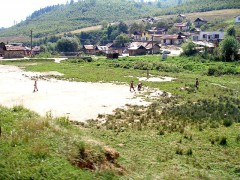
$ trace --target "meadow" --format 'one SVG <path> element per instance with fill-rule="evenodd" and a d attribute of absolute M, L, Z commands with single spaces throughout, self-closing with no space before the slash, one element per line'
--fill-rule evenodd
<path fill-rule="evenodd" d="M 99 114 L 98 118 L 90 120 L 86 123 L 72 123 L 65 117 L 54 119 L 49 113 L 44 118 L 21 107 L 8 108 L 0 107 L 1 127 L 1 140 L 0 179 L 49 178 L 58 179 L 74 178 L 97 179 L 235 179 L 240 179 L 240 99 L 239 95 L 240 87 L 240 62 L 219 62 L 198 56 L 190 57 L 169 57 L 163 61 L 159 55 L 135 57 L 122 57 L 117 60 L 112 60 L 101 57 L 93 57 L 93 62 L 86 62 L 82 59 L 71 59 L 58 63 L 48 60 L 3 61 L 1 64 L 20 66 L 27 71 L 57 71 L 65 75 L 61 77 L 54 77 L 72 81 L 97 82 L 108 82 L 129 84 L 132 79 L 137 85 L 139 77 L 147 77 L 147 71 L 154 77 L 167 76 L 177 78 L 170 82 L 143 82 L 144 87 L 157 88 L 165 92 L 162 96 L 151 99 L 145 99 L 153 103 L 149 106 L 132 106 L 128 105 L 128 109 L 116 109 L 113 115 Z M 111 154 L 120 154 L 110 158 L 105 146 L 112 148 L 117 152 Z M 195 78 L 199 78 L 199 89 L 195 88 Z M 142 96 L 146 95 L 143 91 Z"/>

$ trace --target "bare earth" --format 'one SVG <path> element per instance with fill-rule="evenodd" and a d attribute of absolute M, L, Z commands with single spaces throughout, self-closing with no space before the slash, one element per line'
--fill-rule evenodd
<path fill-rule="evenodd" d="M 40 75 L 41 73 L 25 72 L 17 67 L 0 65 L 0 105 L 11 107 L 15 105 L 21 105 L 40 114 L 40 115 L 45 116 L 47 112 L 51 112 L 54 117 L 64 116 L 68 116 L 70 120 L 81 121 L 85 121 L 89 119 L 95 118 L 100 114 L 111 114 L 115 108 L 124 108 L 126 104 L 146 105 L 150 103 L 145 102 L 140 98 L 136 98 L 136 93 L 129 92 L 129 86 L 125 85 L 117 85 L 109 83 L 96 83 L 74 82 L 63 81 L 54 79 L 46 80 L 39 79 L 37 83 L 39 91 L 34 93 L 33 94 L 34 82 L 31 77 Z"/>

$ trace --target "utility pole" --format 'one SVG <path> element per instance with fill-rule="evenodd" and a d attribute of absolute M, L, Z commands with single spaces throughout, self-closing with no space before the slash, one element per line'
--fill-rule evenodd
<path fill-rule="evenodd" d="M 153 34 L 152 37 L 152 56 L 154 54 L 153 43 Z"/>
<path fill-rule="evenodd" d="M 32 29 L 30 30 L 31 34 L 31 57 L 32 55 Z"/>

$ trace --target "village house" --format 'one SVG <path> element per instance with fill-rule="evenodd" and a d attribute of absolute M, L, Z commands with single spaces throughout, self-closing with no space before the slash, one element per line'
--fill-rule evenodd
<path fill-rule="evenodd" d="M 5 45 L 5 43 L 1 42 L 0 45 L 0 56 L 6 58 L 6 59 L 17 58 L 23 58 L 27 55 L 29 55 L 30 51 L 27 47 L 23 47 L 22 44 L 23 43 L 14 43 Z"/>
<path fill-rule="evenodd" d="M 86 54 L 91 54 L 91 55 L 95 54 L 95 49 L 93 45 L 83 45 L 83 52 Z"/>
<path fill-rule="evenodd" d="M 25 47 L 21 46 L 15 46 L 9 45 L 5 45 L 6 47 L 6 51 L 4 51 L 4 58 L 8 59 L 15 58 L 24 58 L 25 56 L 26 55 L 27 55 Z"/>
<path fill-rule="evenodd" d="M 40 54 L 41 50 L 40 46 L 36 46 L 32 48 L 32 49 L 32 55 L 36 55 Z M 31 50 L 30 48 L 27 48 L 27 50 Z"/>
<path fill-rule="evenodd" d="M 189 23 L 187 22 L 183 23 L 175 23 L 174 26 L 176 28 L 180 30 L 178 31 L 188 31 L 189 29 Z"/>
<path fill-rule="evenodd" d="M 117 54 L 122 55 L 124 50 L 127 48 L 127 44 L 123 43 L 119 45 L 117 45 L 114 43 L 109 43 L 105 45 L 108 47 L 108 54 L 119 53 Z"/>
<path fill-rule="evenodd" d="M 142 31 L 141 40 L 142 41 L 147 41 L 151 40 L 151 35 L 147 32 L 149 31 L 144 31 L 143 33 Z"/>
<path fill-rule="evenodd" d="M 132 38 L 136 41 L 141 41 L 142 33 L 137 31 L 136 30 L 133 34 Z"/>
<path fill-rule="evenodd" d="M 166 28 L 160 28 L 154 27 L 149 30 L 148 31 L 149 36 L 150 35 L 155 34 L 167 34 L 168 29 Z"/>
<path fill-rule="evenodd" d="M 174 34 L 176 35 L 152 35 L 153 37 L 153 41 L 161 44 L 168 45 L 180 45 L 183 41 L 184 43 L 185 38 L 184 36 L 178 35 Z"/>
<path fill-rule="evenodd" d="M 210 53 L 212 53 L 215 47 L 216 46 L 212 43 L 208 42 L 204 41 L 206 42 L 200 41 L 193 41 L 193 42 L 196 46 L 196 50 L 200 52 L 205 51 L 205 49 Z"/>
<path fill-rule="evenodd" d="M 160 45 L 156 43 L 148 42 L 132 42 L 129 46 L 128 50 L 129 52 L 129 56 L 143 55 L 148 54 L 154 53 L 155 54 L 160 52 Z"/>
<path fill-rule="evenodd" d="M 194 22 L 195 27 L 197 27 L 198 28 L 207 23 L 207 21 L 202 18 L 197 18 Z"/>
<path fill-rule="evenodd" d="M 235 19 L 235 23 L 240 23 L 240 15 L 238 16 L 236 16 Z"/>
<path fill-rule="evenodd" d="M 199 34 L 193 34 L 192 36 L 192 40 L 195 41 L 207 41 L 214 42 L 218 42 L 222 40 L 223 40 L 224 36 L 224 32 L 220 31 L 206 32 L 202 32 L 204 31 L 200 32 Z"/>
<path fill-rule="evenodd" d="M 95 48 L 95 54 L 100 55 L 104 55 L 108 54 L 109 50 L 110 49 L 106 46 L 101 46 L 97 45 Z"/>
<path fill-rule="evenodd" d="M 3 57 L 4 55 L 4 51 L 6 51 L 6 48 L 5 43 L 1 42 L 0 45 L 0 57 Z"/>

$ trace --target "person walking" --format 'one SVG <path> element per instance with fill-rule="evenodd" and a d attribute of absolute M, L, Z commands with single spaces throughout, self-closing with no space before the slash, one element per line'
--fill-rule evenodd
<path fill-rule="evenodd" d="M 199 81 L 197 77 L 196 80 L 195 86 L 198 91 L 199 88 Z"/>
<path fill-rule="evenodd" d="M 37 79 L 35 79 L 34 82 L 34 88 L 33 92 L 39 91 L 38 90 L 37 83 Z"/>
<path fill-rule="evenodd" d="M 142 83 L 139 83 L 137 87 L 139 92 L 140 91 L 142 90 Z"/>
<path fill-rule="evenodd" d="M 135 92 L 134 85 L 133 81 L 131 81 L 130 86 L 130 93 L 133 88 L 134 93 Z"/>

